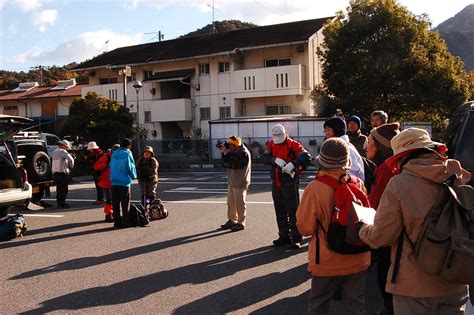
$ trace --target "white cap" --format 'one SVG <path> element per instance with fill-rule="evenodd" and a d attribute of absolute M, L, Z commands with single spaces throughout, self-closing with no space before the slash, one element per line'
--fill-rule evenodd
<path fill-rule="evenodd" d="M 62 140 L 57 144 L 62 145 L 66 146 L 69 150 L 71 148 L 70 143 L 68 140 Z"/>

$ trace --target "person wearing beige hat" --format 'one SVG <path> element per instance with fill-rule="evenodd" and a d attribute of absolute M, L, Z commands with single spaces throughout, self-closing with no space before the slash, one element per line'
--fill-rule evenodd
<path fill-rule="evenodd" d="M 154 152 L 153 147 L 149 146 L 145 146 L 142 152 L 142 155 L 138 161 L 136 166 L 137 172 L 137 176 L 141 192 L 142 203 L 146 207 L 147 204 L 151 204 L 151 202 L 155 199 L 158 182 L 158 173 L 159 163 L 155 156 Z"/>
<path fill-rule="evenodd" d="M 58 148 L 54 150 L 51 156 L 52 160 L 52 171 L 53 179 L 56 185 L 56 196 L 57 206 L 60 208 L 69 208 L 70 206 L 66 203 L 66 199 L 68 192 L 68 176 L 73 168 L 74 166 L 74 158 L 66 151 L 72 148 L 67 140 L 63 140 L 58 143 Z"/>
<path fill-rule="evenodd" d="M 416 128 L 408 128 L 392 138 L 390 142 L 394 155 L 386 160 L 389 167 L 397 168 L 397 173 L 389 182 L 385 189 L 376 212 L 373 224 L 362 224 L 359 233 L 360 239 L 374 248 L 385 246 L 391 246 L 391 262 L 396 261 L 396 257 L 399 238 L 402 232 L 411 240 L 416 240 L 421 230 L 425 218 L 437 201 L 443 190 L 443 183 L 454 176 L 457 178 L 456 185 L 468 182 L 470 177 L 468 172 L 463 169 L 458 161 L 449 159 L 445 155 L 446 145 L 433 141 L 425 130 Z M 395 314 L 463 314 L 468 297 L 466 285 L 449 283 L 437 276 L 426 273 L 418 267 L 412 257 L 412 246 L 402 246 L 397 277 L 393 277 L 394 273 L 394 263 L 390 267 L 387 278 L 386 291 L 393 294 L 393 306 Z"/>

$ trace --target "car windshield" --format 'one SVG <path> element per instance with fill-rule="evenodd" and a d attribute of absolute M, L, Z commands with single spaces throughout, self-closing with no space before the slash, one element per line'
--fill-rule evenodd
<path fill-rule="evenodd" d="M 461 134 L 456 144 L 456 149 L 455 158 L 459 160 L 464 168 L 471 170 L 474 170 L 474 120 L 474 111 L 471 111 L 467 117 L 466 121 L 462 126 Z"/>

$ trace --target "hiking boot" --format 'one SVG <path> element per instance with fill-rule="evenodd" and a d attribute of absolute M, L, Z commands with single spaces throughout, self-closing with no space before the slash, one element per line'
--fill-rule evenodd
<path fill-rule="evenodd" d="M 111 223 L 109 222 L 114 222 L 113 217 L 113 215 L 111 214 L 106 214 L 105 217 L 105 222 Z"/>
<path fill-rule="evenodd" d="M 282 237 L 280 236 L 279 238 L 273 241 L 274 246 L 282 246 L 287 245 L 291 243 L 291 239 L 288 237 Z"/>
<path fill-rule="evenodd" d="M 229 229 L 233 232 L 235 232 L 240 231 L 245 229 L 245 226 L 243 224 L 239 223 L 236 224 Z"/>
<path fill-rule="evenodd" d="M 228 220 L 225 224 L 221 225 L 221 229 L 225 230 L 230 229 L 234 226 L 238 224 L 230 220 Z"/>

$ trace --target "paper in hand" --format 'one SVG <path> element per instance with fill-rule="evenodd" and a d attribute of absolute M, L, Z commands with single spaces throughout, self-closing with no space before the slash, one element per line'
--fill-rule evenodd
<path fill-rule="evenodd" d="M 371 225 L 374 224 L 374 219 L 376 211 L 372 208 L 364 207 L 354 202 L 353 201 L 353 206 L 356 213 L 359 221 L 363 222 L 363 223 Z"/>

